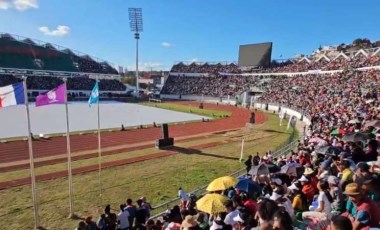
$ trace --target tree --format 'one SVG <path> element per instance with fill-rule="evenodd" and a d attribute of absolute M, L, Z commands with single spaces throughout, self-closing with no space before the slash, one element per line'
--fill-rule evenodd
<path fill-rule="evenodd" d="M 271 63 L 271 65 L 275 66 L 279 64 L 278 63 L 276 60 L 272 60 Z"/>
<path fill-rule="evenodd" d="M 358 38 L 354 40 L 353 43 L 354 46 L 360 46 L 363 42 L 363 40 L 359 38 Z"/>
<path fill-rule="evenodd" d="M 124 84 L 135 85 L 136 83 L 136 78 L 134 77 L 125 77 L 121 80 Z"/>

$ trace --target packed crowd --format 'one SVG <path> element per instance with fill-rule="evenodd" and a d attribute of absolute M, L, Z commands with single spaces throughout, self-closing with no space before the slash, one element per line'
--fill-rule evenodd
<path fill-rule="evenodd" d="M 265 68 L 261 67 L 244 71 L 242 70 L 236 65 L 232 63 L 227 65 L 217 64 L 198 64 L 194 63 L 187 65 L 180 63 L 172 66 L 171 72 L 176 73 L 209 73 L 213 74 L 224 73 L 260 73 L 303 72 L 311 70 L 337 70 L 353 68 L 358 68 L 370 66 L 375 66 L 380 65 L 380 55 L 370 56 L 368 57 L 362 54 L 346 59 L 345 57 L 341 56 L 336 59 L 329 61 L 327 59 L 321 58 L 320 60 L 308 61 L 304 59 L 299 61 L 276 62 L 272 62 L 270 66 Z"/>
<path fill-rule="evenodd" d="M 27 85 L 28 89 L 37 90 L 49 90 L 54 88 L 63 83 L 62 78 L 47 76 L 29 76 L 27 79 Z M 92 79 L 84 77 L 70 77 L 67 81 L 68 90 L 92 90 L 95 83 L 95 79 Z M 99 82 L 99 90 L 104 91 L 125 91 L 126 89 L 124 84 L 118 80 L 114 79 L 101 79 Z M 12 75 L 0 75 L 0 87 L 22 81 L 21 79 L 16 77 Z"/>
<path fill-rule="evenodd" d="M 93 60 L 73 55 L 72 54 L 71 58 L 78 68 L 79 72 L 90 73 L 95 73 L 110 74 L 114 74 L 118 75 L 118 72 L 108 64 L 106 63 L 100 63 Z"/>
<path fill-rule="evenodd" d="M 180 94 L 213 96 L 214 97 L 222 97 L 228 95 L 238 95 L 245 91 L 250 89 L 250 87 L 256 85 L 260 77 L 251 77 L 232 75 L 234 76 L 218 76 L 202 77 L 198 77 L 176 76 L 170 75 L 166 81 L 164 86 L 161 92 L 163 94 Z"/>
<path fill-rule="evenodd" d="M 274 156 L 270 151 L 260 157 L 258 152 L 254 157 L 250 156 L 245 162 L 247 175 L 240 178 L 238 183 L 234 186 L 227 186 L 222 190 L 210 190 L 208 186 L 209 194 L 199 197 L 185 192 L 181 187 L 178 191 L 179 203 L 165 212 L 163 216 L 157 219 L 150 219 L 151 206 L 144 197 L 136 201 L 138 206 L 134 206 L 131 199 L 120 205 L 120 212 L 116 214 L 110 212 L 110 207 L 106 206 L 103 214 L 94 222 L 90 216 L 78 224 L 78 230 L 93 229 L 109 230 L 114 229 L 183 230 L 249 230 L 254 229 L 265 230 L 321 229 L 342 230 L 375 229 L 380 227 L 380 179 L 377 175 L 380 171 L 380 162 L 376 162 L 378 155 L 378 141 L 371 136 L 353 141 L 342 135 L 332 135 L 328 129 L 321 132 L 312 130 L 311 126 L 307 131 L 304 139 L 299 142 L 296 150 L 282 156 Z M 216 205 L 220 200 L 215 198 L 206 209 L 211 211 L 205 211 L 200 201 L 210 194 L 223 197 L 222 207 Z M 373 130 L 373 126 L 368 128 L 360 123 L 345 125 L 346 130 L 352 127 L 362 130 Z M 242 180 L 251 186 L 244 186 Z"/>
<path fill-rule="evenodd" d="M 364 120 L 369 120 L 374 119 L 379 113 L 378 108 L 380 105 L 378 101 L 378 92 L 380 85 L 380 71 L 374 70 L 368 71 L 346 71 L 341 73 L 337 73 L 324 75 L 310 75 L 290 77 L 281 77 L 271 81 L 262 84 L 261 86 L 265 93 L 259 98 L 258 102 L 273 103 L 283 105 L 304 113 L 306 115 L 310 115 L 311 121 L 322 120 L 324 125 L 318 128 L 323 128 L 328 125 L 331 127 L 338 125 L 343 127 L 352 120 L 361 118 L 359 114 L 365 114 Z"/>
<path fill-rule="evenodd" d="M 304 130 L 304 136 L 295 150 L 283 156 L 274 156 L 270 151 L 260 157 L 258 153 L 245 161 L 247 175 L 241 178 L 235 186 L 218 191 L 211 191 L 211 194 L 219 194 L 225 198 L 222 209 L 214 212 L 202 211 L 199 201 L 205 197 L 197 197 L 193 194 L 189 194 L 180 188 L 178 192 L 181 201 L 158 220 L 149 219 L 150 208 L 145 208 L 145 221 L 129 220 L 134 214 L 126 209 L 130 201 L 122 205 L 118 217 L 113 219 L 111 226 L 105 224 L 109 215 L 105 213 L 97 222 L 82 222 L 78 229 L 83 229 L 90 224 L 101 229 L 123 229 L 158 229 L 167 230 L 200 229 L 204 230 L 229 229 L 237 230 L 246 229 L 271 229 L 290 230 L 295 228 L 302 229 L 336 229 L 343 230 L 376 229 L 380 228 L 380 162 L 378 158 L 380 119 L 379 89 L 380 79 L 380 71 L 373 70 L 365 71 L 348 71 L 326 75 L 312 75 L 288 77 L 278 77 L 263 84 L 265 91 L 260 101 L 276 103 L 301 111 L 311 119 L 311 125 Z M 176 77 L 177 83 L 185 81 L 193 87 L 199 87 L 196 82 L 201 78 Z M 237 184 L 246 179 L 253 186 L 241 187 Z M 213 85 L 217 85 L 217 79 L 209 78 Z M 139 200 L 138 207 L 142 206 L 144 200 Z M 128 217 L 128 224 L 123 224 L 126 220 L 124 216 Z M 202 81 L 199 85 L 210 84 Z M 180 89 L 180 91 L 192 89 Z"/>
<path fill-rule="evenodd" d="M 31 42 L 19 41 L 9 36 L 0 36 L 0 45 L 3 49 L 0 53 L 4 58 L 0 62 L 1 67 L 15 68 L 28 69 L 32 68 L 48 70 L 55 70 L 60 71 L 93 73 L 110 74 L 118 75 L 118 72 L 106 62 L 97 62 L 88 57 L 78 56 L 71 52 L 69 53 L 56 50 L 52 45 L 48 43 L 43 46 L 37 45 L 30 39 L 28 40 Z M 34 62 L 34 65 L 29 65 Z"/>
<path fill-rule="evenodd" d="M 237 65 L 233 63 L 227 64 L 220 64 L 222 63 L 214 64 L 210 64 L 206 63 L 204 64 L 200 64 L 192 63 L 188 65 L 185 65 L 185 64 L 181 62 L 173 66 L 170 72 L 185 73 L 211 73 L 216 74 L 220 72 L 231 73 L 237 73 L 240 71 L 238 66 Z"/>

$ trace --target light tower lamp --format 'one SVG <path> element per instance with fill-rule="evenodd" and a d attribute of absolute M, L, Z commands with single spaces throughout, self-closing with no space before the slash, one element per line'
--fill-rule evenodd
<path fill-rule="evenodd" d="M 133 33 L 134 31 L 134 37 L 136 40 L 136 87 L 138 97 L 139 95 L 139 85 L 138 58 L 138 42 L 140 38 L 140 32 L 144 31 L 143 30 L 142 11 L 142 9 L 140 8 L 129 8 L 129 14 L 130 28 Z"/>

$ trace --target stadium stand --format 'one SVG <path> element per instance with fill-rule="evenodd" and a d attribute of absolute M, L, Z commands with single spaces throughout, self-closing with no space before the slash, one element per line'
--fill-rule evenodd
<path fill-rule="evenodd" d="M 291 62 L 263 71 L 286 72 L 301 72 L 317 68 L 328 70 L 341 70 L 325 73 L 308 73 L 246 76 L 234 74 L 226 76 L 218 75 L 218 71 L 223 71 L 223 65 L 195 64 L 186 65 L 182 63 L 173 66 L 172 72 L 189 73 L 207 73 L 207 76 L 170 75 L 161 93 L 168 94 L 210 95 L 214 97 L 239 94 L 251 86 L 260 87 L 264 92 L 257 101 L 263 103 L 274 103 L 301 112 L 311 120 L 311 125 L 305 128 L 303 136 L 295 149 L 283 155 L 274 155 L 269 151 L 260 156 L 250 157 L 245 161 L 247 175 L 241 179 L 249 179 L 256 186 L 253 193 L 240 186 L 210 193 L 224 195 L 224 206 L 215 213 L 205 211 L 197 201 L 208 196 L 197 197 L 180 188 L 178 192 L 180 199 L 177 204 L 162 214 L 159 220 L 150 219 L 151 205 L 144 199 L 138 199 L 135 207 L 131 199 L 120 206 L 119 214 L 111 213 L 108 205 L 97 221 L 93 221 L 89 218 L 79 224 L 83 226 L 98 225 L 98 227 L 119 225 L 120 228 L 177 230 L 184 229 L 375 229 L 380 227 L 380 188 L 379 184 L 380 166 L 378 156 L 380 121 L 380 70 L 376 68 L 357 69 L 379 65 L 379 56 L 374 56 L 358 55 L 348 59 L 341 55 L 333 61 L 323 58 L 317 62 L 304 59 L 297 63 Z M 234 72 L 236 68 L 227 66 Z"/>
<path fill-rule="evenodd" d="M 195 77 L 179 76 L 169 75 L 169 76 L 161 92 L 163 94 L 178 94 L 197 95 L 201 95 L 217 97 L 225 96 L 230 95 L 238 95 L 244 91 L 249 90 L 250 86 L 255 85 L 259 77 L 255 77 L 249 76 L 250 77 L 236 75 L 230 76 L 221 76 L 199 77 Z"/>
<path fill-rule="evenodd" d="M 67 48 L 60 50 L 56 48 L 56 46 L 49 43 L 41 44 L 41 42 L 35 42 L 31 39 L 27 38 L 21 39 L 17 36 L 12 36 L 8 34 L 0 34 L 0 67 L 7 68 L 29 69 L 46 70 L 73 72 L 99 73 L 104 74 L 118 74 L 118 72 L 106 62 L 98 62 L 89 56 L 85 55 L 79 56 Z"/>
<path fill-rule="evenodd" d="M 172 73 L 207 73 L 211 74 L 226 73 L 272 73 L 301 72 L 313 70 L 337 70 L 351 68 L 359 68 L 380 65 L 380 41 L 372 43 L 367 41 L 357 41 L 357 38 L 352 45 L 341 45 L 325 52 L 321 48 L 312 55 L 308 56 L 301 56 L 295 59 L 292 59 L 279 61 L 273 60 L 269 68 L 262 68 L 258 67 L 247 70 L 243 70 L 233 63 L 219 63 L 215 64 L 203 63 L 192 63 L 187 65 L 182 62 L 174 65 L 171 70 Z"/>
<path fill-rule="evenodd" d="M 49 76 L 29 76 L 27 79 L 27 85 L 28 89 L 33 90 L 50 90 L 54 88 L 63 83 L 62 78 L 55 77 Z M 95 83 L 95 79 L 93 79 L 82 77 L 69 77 L 67 83 L 68 90 L 78 90 L 87 91 L 91 90 Z M 104 91 L 125 91 L 126 89 L 124 84 L 118 80 L 114 79 L 100 79 L 99 84 L 99 90 Z M 16 77 L 12 75 L 0 75 L 0 87 L 15 83 L 21 81 L 21 79 Z"/>
<path fill-rule="evenodd" d="M 81 73 L 87 73 L 102 74 L 99 87 L 101 91 L 126 91 L 125 85 L 113 77 L 118 75 L 118 72 L 106 62 L 98 62 L 87 55 L 78 56 L 69 49 L 59 49 L 60 47 L 47 43 L 42 44 L 41 42 L 26 38 L 21 39 L 21 37 L 7 34 L 0 34 L 0 68 L 6 69 L 40 71 L 41 74 L 28 73 L 27 84 L 29 90 L 49 90 L 54 88 L 63 83 L 62 76 L 58 75 L 53 75 L 50 71 L 63 71 L 66 73 L 71 73 L 67 83 L 68 90 L 91 90 L 95 83 L 95 79 L 89 78 L 89 74 L 78 74 Z M 0 73 L 0 87 L 21 81 L 21 77 L 24 73 L 11 74 Z"/>

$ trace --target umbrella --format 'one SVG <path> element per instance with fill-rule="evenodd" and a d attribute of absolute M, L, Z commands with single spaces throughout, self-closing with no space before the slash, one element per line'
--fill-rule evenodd
<path fill-rule="evenodd" d="M 341 135 L 345 134 L 345 130 L 341 129 L 336 129 L 332 131 L 331 134 L 332 135 Z"/>
<path fill-rule="evenodd" d="M 350 133 L 343 136 L 342 140 L 345 142 L 353 142 L 364 141 L 375 138 L 375 135 L 371 133 L 363 132 L 356 132 L 354 133 Z"/>
<path fill-rule="evenodd" d="M 212 191 L 218 191 L 225 190 L 236 185 L 237 181 L 237 179 L 233 177 L 229 176 L 223 176 L 225 177 L 220 177 L 214 180 L 210 183 L 206 189 L 206 190 L 211 192 Z"/>
<path fill-rule="evenodd" d="M 254 176 L 267 175 L 270 173 L 269 170 L 269 169 L 267 165 L 263 163 L 264 164 L 261 164 L 257 166 L 253 166 L 253 168 L 247 173 Z"/>
<path fill-rule="evenodd" d="M 274 164 L 268 164 L 268 166 L 267 166 L 269 170 L 270 173 L 275 173 L 280 171 L 282 169 L 280 167 Z"/>
<path fill-rule="evenodd" d="M 205 196 L 199 199 L 196 203 L 197 210 L 205 212 L 209 214 L 213 214 L 223 212 L 227 211 L 226 210 L 224 204 L 228 199 L 228 198 L 219 194 L 206 194 Z"/>
<path fill-rule="evenodd" d="M 362 123 L 357 119 L 352 119 L 354 120 L 351 120 L 347 123 L 351 124 L 353 124 Z"/>
<path fill-rule="evenodd" d="M 380 120 L 370 120 L 372 121 L 368 121 L 365 123 L 365 127 L 369 127 L 371 126 L 376 128 L 380 128 Z"/>
<path fill-rule="evenodd" d="M 325 154 L 332 154 L 337 155 L 342 151 L 338 148 L 333 146 L 327 146 L 320 148 L 316 150 L 316 153 L 327 155 Z"/>
<path fill-rule="evenodd" d="M 314 143 L 319 143 L 324 141 L 322 138 L 318 137 L 314 137 L 312 138 L 307 142 Z"/>
<path fill-rule="evenodd" d="M 235 185 L 235 189 L 240 189 L 238 190 L 243 191 L 249 194 L 252 194 L 256 192 L 259 193 L 261 193 L 262 189 L 260 185 L 255 182 L 251 179 L 250 178 L 246 178 L 241 180 Z"/>
<path fill-rule="evenodd" d="M 284 165 L 281 169 L 281 173 L 287 174 L 291 176 L 297 176 L 297 172 L 296 165 L 294 164 L 288 164 Z"/>

